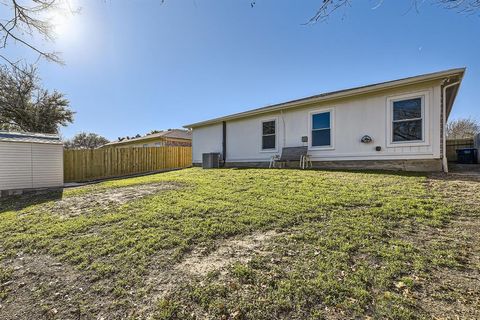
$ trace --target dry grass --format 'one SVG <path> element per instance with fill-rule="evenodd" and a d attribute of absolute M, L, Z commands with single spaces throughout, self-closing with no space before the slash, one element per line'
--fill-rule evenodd
<path fill-rule="evenodd" d="M 360 172 L 278 170 L 188 170 L 114 181 L 67 190 L 63 194 L 55 193 L 19 198 L 1 202 L 0 218 L 0 318 L 5 319 L 118 319 L 123 318 L 196 319 L 339 319 L 365 317 L 399 319 L 434 318 L 479 319 L 480 279 L 480 222 L 480 182 L 463 177 L 459 180 L 438 176 L 431 178 L 422 175 Z"/>

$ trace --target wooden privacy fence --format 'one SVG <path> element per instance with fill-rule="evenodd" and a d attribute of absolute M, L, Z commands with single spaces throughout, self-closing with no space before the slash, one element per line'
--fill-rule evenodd
<path fill-rule="evenodd" d="M 166 147 L 123 148 L 109 148 L 90 150 L 64 150 L 64 182 L 77 182 L 135 174 L 152 172 L 170 169 L 191 167 L 192 161 L 192 154 L 191 147 L 177 146 L 170 146 Z"/>
<path fill-rule="evenodd" d="M 466 138 L 468 139 L 463 139 L 447 140 L 446 143 L 446 149 L 447 157 L 448 161 L 457 161 L 457 155 L 456 151 L 457 149 L 468 148 L 473 148 L 474 144 L 473 138 Z"/>

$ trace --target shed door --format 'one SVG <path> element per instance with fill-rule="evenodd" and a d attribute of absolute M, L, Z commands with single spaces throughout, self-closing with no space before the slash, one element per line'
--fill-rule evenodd
<path fill-rule="evenodd" d="M 63 186 L 63 145 L 43 144 L 32 144 L 32 166 L 33 188 L 52 187 Z"/>

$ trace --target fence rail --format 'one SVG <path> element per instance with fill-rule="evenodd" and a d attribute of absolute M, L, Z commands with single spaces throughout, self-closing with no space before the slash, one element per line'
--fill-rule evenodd
<path fill-rule="evenodd" d="M 463 139 L 447 140 L 446 143 L 446 149 L 447 157 L 448 161 L 457 161 L 457 155 L 456 150 L 458 149 L 467 148 L 471 148 L 474 146 L 474 142 L 473 138 L 466 138 L 468 139 Z"/>
<path fill-rule="evenodd" d="M 125 148 L 110 148 L 90 150 L 64 150 L 64 182 L 77 182 L 143 173 L 179 168 L 185 168 L 191 166 L 192 162 L 192 155 L 191 147 L 175 146 L 170 146 L 166 147 Z"/>

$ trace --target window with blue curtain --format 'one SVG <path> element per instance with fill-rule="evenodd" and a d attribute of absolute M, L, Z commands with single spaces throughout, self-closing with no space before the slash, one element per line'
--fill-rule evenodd
<path fill-rule="evenodd" d="M 311 143 L 312 147 L 331 146 L 331 112 L 323 112 L 321 113 L 313 114 L 311 119 L 312 123 Z"/>

